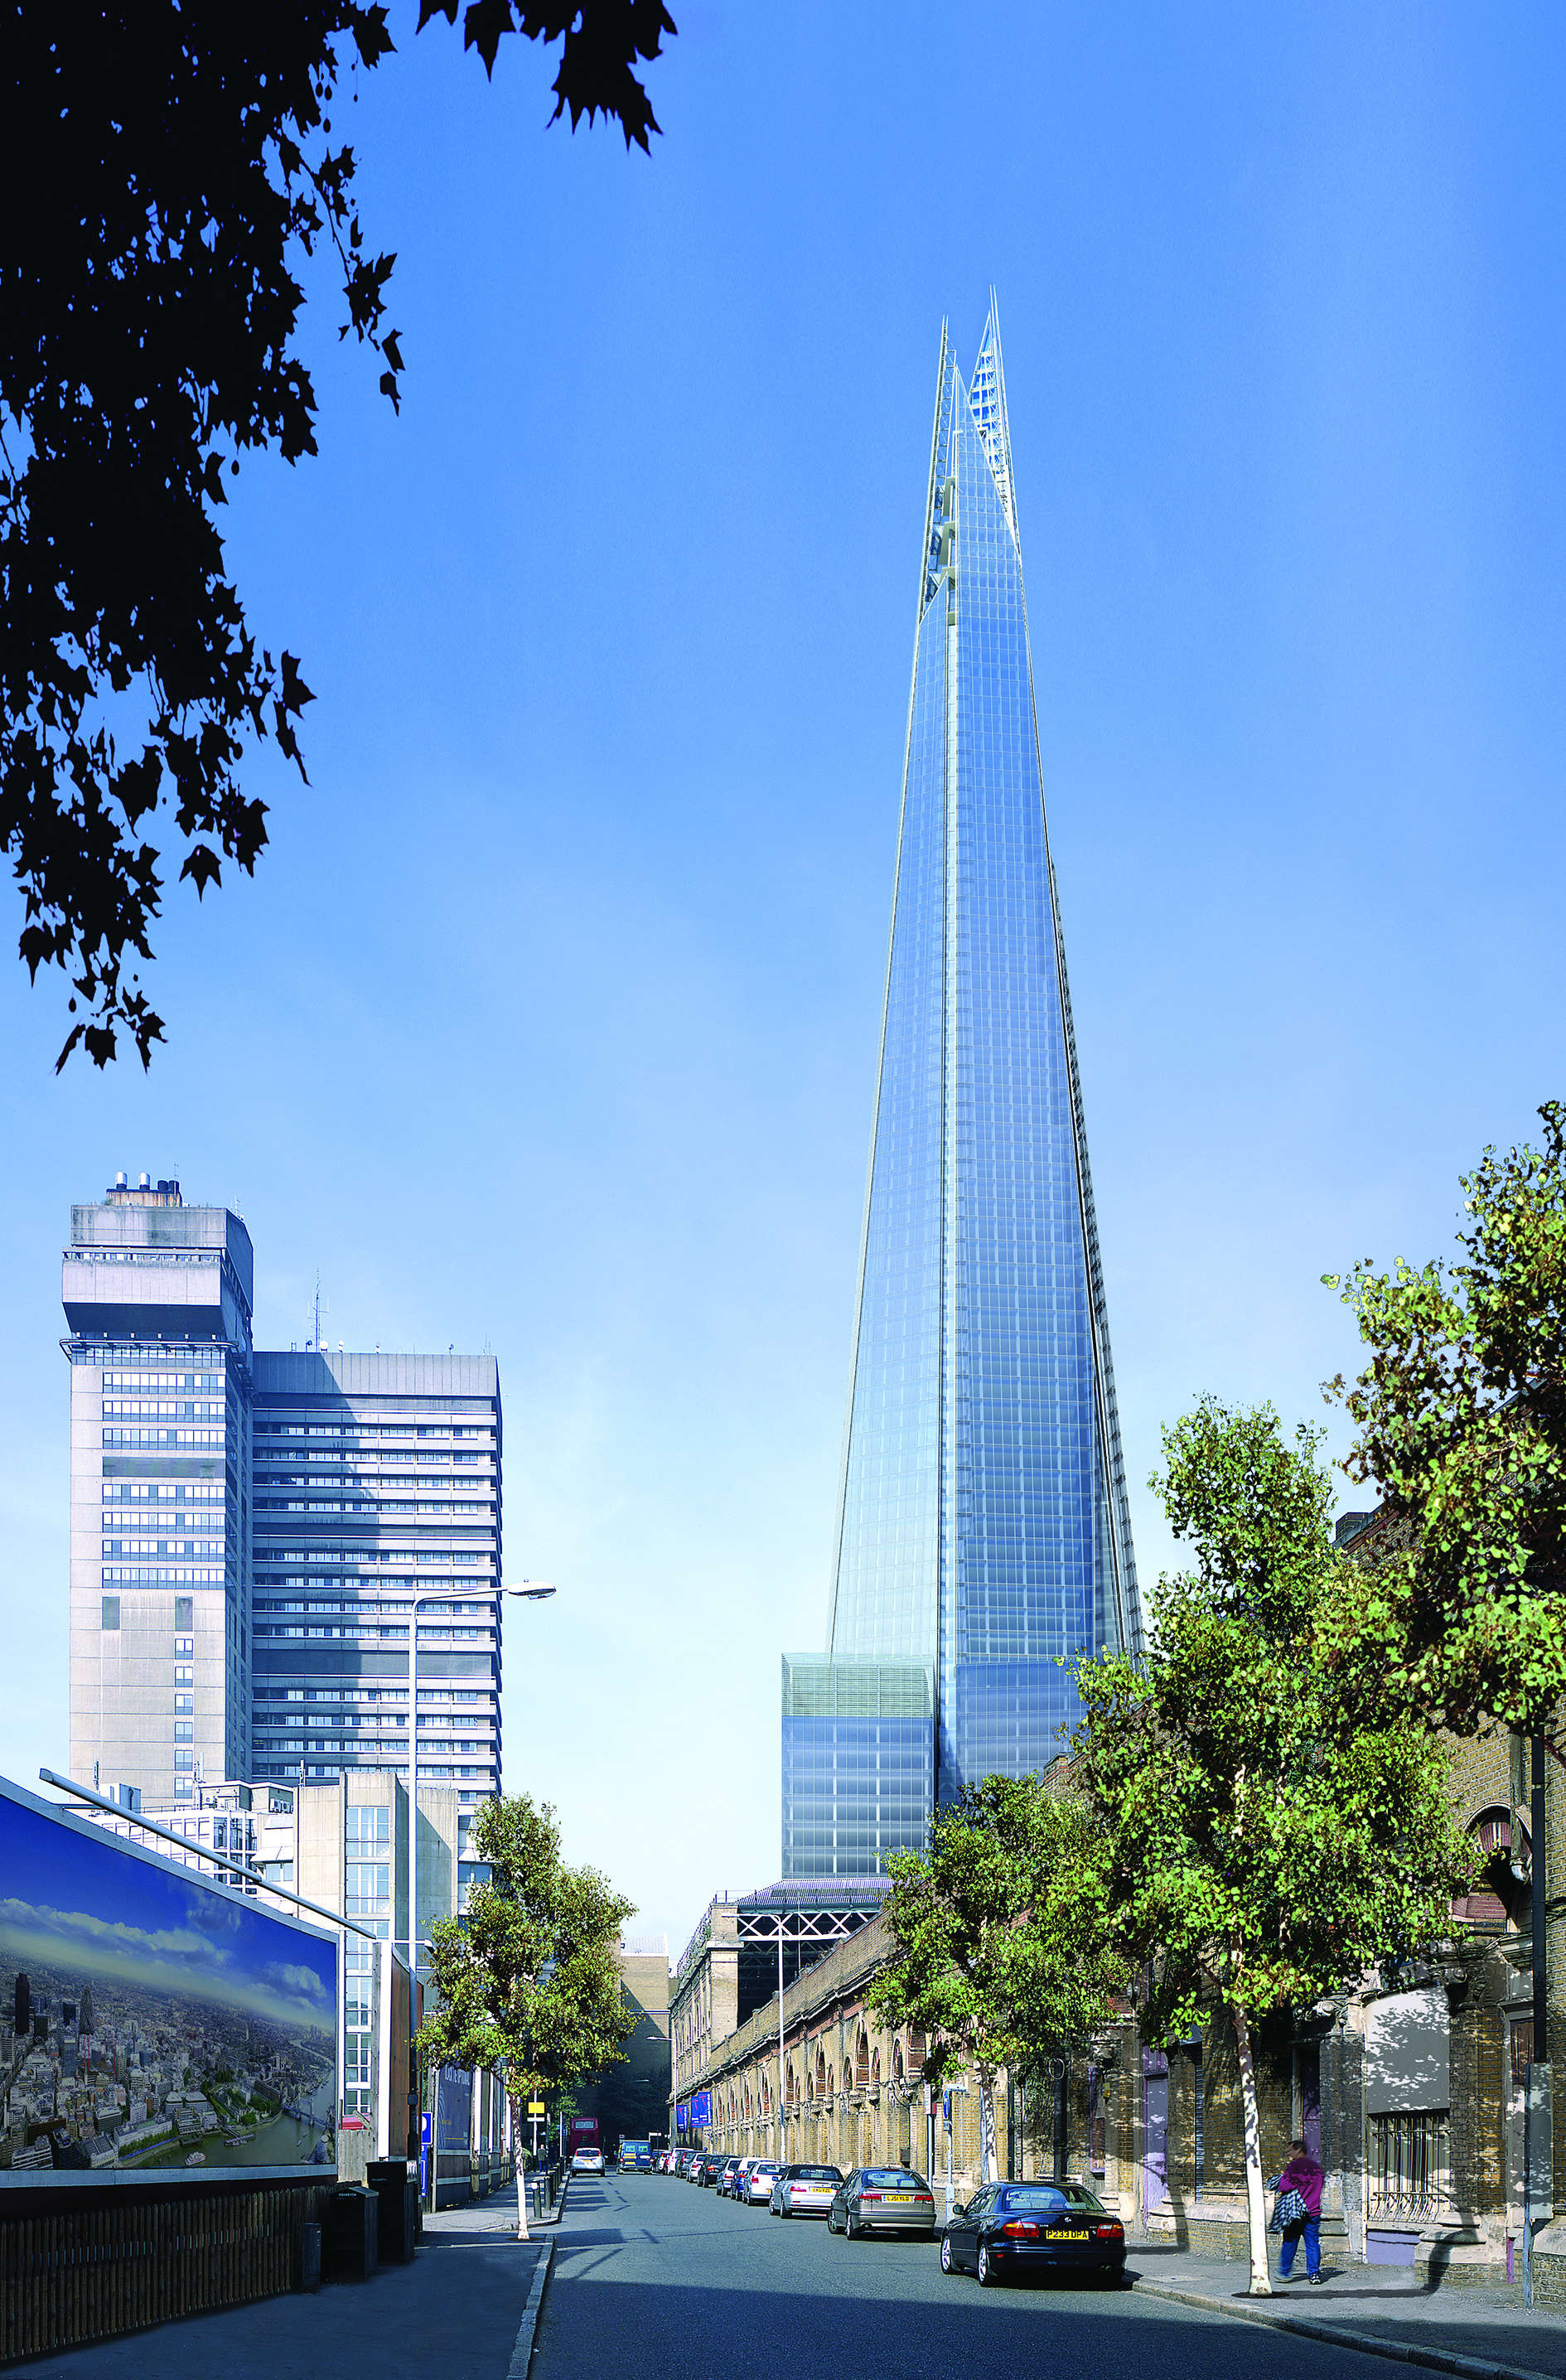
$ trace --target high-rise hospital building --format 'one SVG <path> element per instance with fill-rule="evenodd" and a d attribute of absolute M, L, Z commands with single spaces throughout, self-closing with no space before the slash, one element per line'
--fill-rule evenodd
<path fill-rule="evenodd" d="M 264 1351 L 252 1346 L 253 1254 L 245 1223 L 224 1207 L 185 1205 L 176 1182 L 121 1177 L 100 1202 L 74 1206 L 62 1281 L 71 1372 L 70 1765 L 78 1782 L 137 1788 L 150 1809 L 195 1799 L 199 1781 L 318 1782 L 358 1768 L 407 1768 L 415 1718 L 420 1783 L 454 1788 L 463 1831 L 479 1802 L 499 1791 L 501 1649 L 498 1611 L 502 1521 L 502 1412 L 493 1357 Z M 419 1613 L 418 1713 L 409 1709 L 408 1658 L 415 1595 L 441 1590 Z"/>
<path fill-rule="evenodd" d="M 971 379 L 965 382 L 943 335 L 922 547 L 898 856 L 826 1657 L 784 1657 L 783 1688 L 783 1875 L 873 1876 L 895 1849 L 923 1846 L 930 1811 L 987 1774 L 1038 1771 L 1062 1748 L 1077 1704 L 1065 1656 L 1140 1643 L 1140 1619 L 1075 1048 L 1045 810 L 1000 337 L 993 307 Z"/>

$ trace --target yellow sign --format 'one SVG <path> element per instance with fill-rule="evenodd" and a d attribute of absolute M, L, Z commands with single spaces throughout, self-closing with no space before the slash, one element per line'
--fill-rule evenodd
<path fill-rule="evenodd" d="M 540 2100 L 533 2100 L 528 2103 L 528 2112 L 529 2116 L 542 2116 L 545 2112 L 545 2103 Z"/>

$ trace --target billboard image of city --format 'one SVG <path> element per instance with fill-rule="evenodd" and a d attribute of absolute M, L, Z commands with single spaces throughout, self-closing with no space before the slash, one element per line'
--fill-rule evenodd
<path fill-rule="evenodd" d="M 339 1953 L 335 1937 L 259 1907 L 253 1900 L 147 1852 L 0 1779 L 0 2183 L 57 2170 L 334 2164 Z"/>

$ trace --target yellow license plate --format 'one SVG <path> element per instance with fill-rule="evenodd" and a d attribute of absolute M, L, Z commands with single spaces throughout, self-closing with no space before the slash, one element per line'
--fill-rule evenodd
<path fill-rule="evenodd" d="M 889 2193 L 883 2195 L 883 2204 L 907 2204 L 915 2203 L 911 2195 L 906 2193 Z"/>
<path fill-rule="evenodd" d="M 1086 2240 L 1090 2235 L 1086 2229 L 1052 2229 L 1046 2232 L 1045 2237 L 1052 2240 Z"/>

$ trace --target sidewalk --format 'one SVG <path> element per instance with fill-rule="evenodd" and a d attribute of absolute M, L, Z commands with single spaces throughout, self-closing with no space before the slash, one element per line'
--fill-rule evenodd
<path fill-rule="evenodd" d="M 369 2283 L 325 2284 L 317 2294 L 290 2293 L 148 2329 L 122 2338 L 42 2357 L 16 2368 L 30 2380 L 320 2380 L 325 2373 L 343 2380 L 407 2369 L 439 2374 L 441 2380 L 501 2380 L 515 2368 L 525 2374 L 526 2357 L 514 2366 L 536 2275 L 552 2249 L 554 2216 L 541 2238 L 517 2243 L 515 2184 L 481 2200 L 425 2217 L 424 2235 L 412 2265 L 384 2265 Z"/>
<path fill-rule="evenodd" d="M 1277 2277 L 1277 2240 L 1269 2239 L 1275 2295 L 1269 2300 L 1247 2296 L 1248 2265 L 1138 2242 L 1128 2242 L 1127 2275 L 1138 2291 L 1281 2326 L 1294 2332 L 1478 2380 L 1496 2374 L 1544 2374 L 1550 2380 L 1566 2380 L 1566 2309 L 1524 2308 L 1521 2287 L 1426 2286 L 1404 2269 L 1323 2262 L 1324 2285 L 1314 2289 L 1301 2279 L 1281 2284 Z"/>

